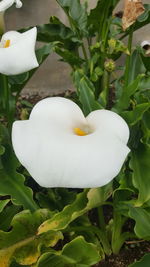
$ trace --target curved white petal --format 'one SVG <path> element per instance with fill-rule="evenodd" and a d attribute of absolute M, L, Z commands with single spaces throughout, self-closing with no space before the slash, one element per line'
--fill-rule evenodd
<path fill-rule="evenodd" d="M 25 166 L 32 176 L 41 186 L 48 187 L 86 188 L 103 186 L 113 179 L 119 172 L 127 155 L 130 151 L 126 144 L 129 137 L 129 132 L 128 127 L 122 118 L 113 112 L 105 110 L 94 111 L 85 119 L 82 112 L 76 104 L 69 100 L 55 97 L 56 98 L 48 98 L 39 102 L 34 108 L 28 121 L 18 121 L 14 123 L 12 133 L 12 140 L 15 152 L 21 163 Z M 85 136 L 78 136 L 73 132 L 74 127 L 84 127 L 88 125 L 93 132 Z"/>
<path fill-rule="evenodd" d="M 117 136 L 120 140 L 121 141 L 126 144 L 128 142 L 129 136 L 129 129 L 125 121 L 119 115 L 114 112 L 107 110 L 97 110 L 90 113 L 87 118 L 88 123 L 97 131 L 104 132 L 105 135 L 111 135 L 113 134 Z"/>
<path fill-rule="evenodd" d="M 149 47 L 150 45 L 150 41 L 148 40 L 144 40 L 141 44 L 142 49 L 143 47 L 148 45 Z"/>
<path fill-rule="evenodd" d="M 14 1 L 16 2 L 16 8 L 21 8 L 22 6 L 22 2 L 19 0 Z"/>
<path fill-rule="evenodd" d="M 21 8 L 22 6 L 22 2 L 19 0 L 3 0 L 1 1 L 0 2 L 0 12 L 2 12 L 6 10 L 10 7 L 15 3 L 16 3 L 16 8 Z"/>
<path fill-rule="evenodd" d="M 6 48 L 0 48 L 0 63 L 1 61 L 0 68 L 0 73 L 8 75 L 14 75 L 22 73 L 30 70 L 39 66 L 38 62 L 37 61 L 35 53 L 35 45 L 36 41 L 37 31 L 36 27 L 33 28 L 23 33 L 20 33 L 13 31 L 8 32 L 3 35 L 2 39 L 2 43 L 7 40 L 10 40 L 10 47 Z"/>

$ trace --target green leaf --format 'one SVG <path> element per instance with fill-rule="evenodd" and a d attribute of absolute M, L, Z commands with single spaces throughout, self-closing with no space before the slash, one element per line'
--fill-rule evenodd
<path fill-rule="evenodd" d="M 138 237 L 142 239 L 149 240 L 150 240 L 150 211 L 147 210 L 140 207 L 132 207 L 130 204 L 129 209 L 129 216 L 136 221 L 136 223 L 134 229 L 135 232 Z"/>
<path fill-rule="evenodd" d="M 82 236 L 79 236 L 64 246 L 61 252 L 52 252 L 46 253 L 42 255 L 37 264 L 36 267 L 47 267 L 48 265 L 52 267 L 64 267 L 69 266 L 76 267 L 74 266 L 83 267 L 88 267 L 99 262 L 101 259 L 96 246 L 94 244 L 86 242 Z"/>
<path fill-rule="evenodd" d="M 122 110 L 128 108 L 130 104 L 130 100 L 131 96 L 135 94 L 135 92 L 139 89 L 139 85 L 142 79 L 145 75 L 143 74 L 139 74 L 135 80 L 130 83 L 127 87 L 128 88 L 123 87 L 123 90 L 120 98 L 117 104 L 116 105 L 117 108 Z"/>
<path fill-rule="evenodd" d="M 75 1 L 69 0 L 57 0 L 58 4 L 63 8 L 65 12 L 68 16 L 70 23 L 74 29 L 75 28 L 78 32 L 79 29 L 81 33 L 85 35 L 87 32 L 87 14 L 86 5 L 80 3 L 80 0 L 73 0 Z"/>
<path fill-rule="evenodd" d="M 78 56 L 73 52 L 68 51 L 70 50 L 63 49 L 57 46 L 55 49 L 55 52 L 60 56 L 61 56 L 63 61 L 68 63 L 69 64 L 74 68 L 75 67 L 80 67 L 80 66 L 84 61 Z"/>
<path fill-rule="evenodd" d="M 130 72 L 129 79 L 129 83 L 133 82 L 139 74 L 145 73 L 145 69 L 143 64 L 142 62 L 141 55 L 140 55 L 138 50 L 133 50 L 135 51 L 131 54 L 130 63 L 130 68 L 129 66 Z"/>
<path fill-rule="evenodd" d="M 111 183 L 101 188 L 96 188 L 88 190 L 84 190 L 82 193 L 78 194 L 74 202 L 71 204 L 67 206 L 60 212 L 55 215 L 49 220 L 45 222 L 39 227 L 38 234 L 52 230 L 57 231 L 63 229 L 64 229 L 73 221 L 80 216 L 84 214 L 91 209 L 103 204 L 106 199 L 111 195 L 112 191 L 112 185 Z"/>
<path fill-rule="evenodd" d="M 47 208 L 51 210 L 52 211 L 58 210 L 62 210 L 65 206 L 72 203 L 75 199 L 77 193 L 74 191 L 70 191 L 66 188 L 58 188 L 54 189 L 49 189 L 45 191 L 47 192 L 40 192 L 36 194 L 36 198 L 38 199 L 39 204 L 41 208 Z"/>
<path fill-rule="evenodd" d="M 8 206 L 6 206 L 4 210 L 0 213 L 0 230 L 7 231 L 10 229 L 10 225 L 13 218 L 18 212 L 20 212 L 21 209 L 20 206 L 10 205 Z"/>
<path fill-rule="evenodd" d="M 121 115 L 126 121 L 126 122 L 132 126 L 138 122 L 140 120 L 141 120 L 144 114 L 150 107 L 150 103 L 144 103 L 137 105 L 133 110 L 129 111 L 125 111 L 121 113 Z"/>
<path fill-rule="evenodd" d="M 68 49 L 75 49 L 75 45 L 76 47 L 79 43 L 77 39 L 75 39 L 75 36 L 73 31 L 68 27 L 63 24 L 59 19 L 55 17 L 51 17 L 50 19 L 50 23 L 37 26 L 38 33 L 37 36 L 37 40 L 41 42 L 51 43 L 57 41 L 61 42 L 67 50 Z"/>
<path fill-rule="evenodd" d="M 116 0 L 108 1 L 106 5 L 106 0 L 100 0 L 97 2 L 97 6 L 93 9 L 92 9 L 88 18 L 88 25 L 91 26 L 92 26 L 93 32 L 100 32 L 100 36 L 102 33 L 102 32 L 104 25 L 108 19 L 112 14 L 113 10 L 119 1 L 120 0 Z M 101 13 L 101 17 L 100 15 Z"/>
<path fill-rule="evenodd" d="M 12 151 L 8 146 L 5 153 L 1 158 L 2 162 L 3 169 L 0 169 L 0 195 L 10 195 L 11 197 L 12 202 L 17 205 L 23 205 L 24 209 L 36 210 L 38 207 L 36 203 L 34 202 L 33 197 L 32 190 L 28 187 L 24 185 L 24 183 L 25 179 L 23 175 L 19 174 L 16 170 L 17 166 L 18 168 L 18 163 Z"/>
<path fill-rule="evenodd" d="M 149 267 L 150 265 L 150 252 L 149 254 L 145 254 L 141 260 L 134 263 L 128 266 L 131 267 Z"/>
<path fill-rule="evenodd" d="M 78 96 L 79 94 L 79 99 L 82 105 L 84 114 L 87 115 L 91 112 L 98 109 L 101 109 L 102 107 L 95 98 L 94 91 L 95 93 L 95 88 L 91 81 L 88 78 L 88 77 L 83 74 L 82 75 L 82 71 L 78 70 L 74 73 L 74 80 L 77 88 Z"/>
<path fill-rule="evenodd" d="M 7 200 L 0 200 L 0 214 L 8 203 L 9 203 L 10 199 L 5 199 Z"/>
<path fill-rule="evenodd" d="M 5 149 L 0 143 L 0 156 L 4 154 L 5 150 Z"/>
<path fill-rule="evenodd" d="M 139 85 L 139 89 L 140 91 L 148 89 L 150 89 L 150 76 L 146 76 L 148 77 L 144 77 L 141 81 Z"/>
<path fill-rule="evenodd" d="M 150 199 L 150 185 L 149 181 L 150 177 L 150 166 L 149 162 L 150 156 L 150 148 L 148 145 L 140 143 L 137 149 L 132 151 L 131 155 L 131 159 L 130 166 L 133 171 L 133 183 L 136 189 L 137 188 L 139 192 L 138 198 L 135 204 L 135 206 L 141 206 Z"/>
<path fill-rule="evenodd" d="M 49 247 L 51 246 L 55 246 L 58 240 L 63 238 L 61 232 L 50 232 L 46 235 L 38 236 L 36 235 L 38 226 L 47 219 L 51 217 L 51 213 L 46 210 L 39 210 L 32 214 L 28 211 L 24 211 L 16 215 L 13 219 L 11 225 L 13 227 L 11 231 L 7 232 L 0 231 L 0 267 L 9 267 L 12 260 L 14 259 L 22 265 L 30 265 L 36 262 L 41 254 L 41 246 Z"/>

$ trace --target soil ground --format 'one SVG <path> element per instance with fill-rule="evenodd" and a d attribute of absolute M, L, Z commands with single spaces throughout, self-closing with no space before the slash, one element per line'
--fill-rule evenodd
<path fill-rule="evenodd" d="M 137 239 L 134 244 L 134 241 L 127 242 L 120 252 L 119 255 L 112 255 L 108 257 L 106 257 L 103 261 L 96 265 L 94 266 L 97 267 L 128 267 L 131 263 L 136 262 L 136 261 L 141 259 L 146 253 L 150 253 L 150 242 L 140 241 L 138 243 Z"/>

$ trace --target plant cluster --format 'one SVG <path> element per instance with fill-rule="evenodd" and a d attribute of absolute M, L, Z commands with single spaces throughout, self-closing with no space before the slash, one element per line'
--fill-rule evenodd
<path fill-rule="evenodd" d="M 144 5 L 143 12 L 130 27 L 123 31 L 122 20 L 118 14 L 114 14 L 114 9 L 120 0 L 98 0 L 95 8 L 89 11 L 86 2 L 81 4 L 79 0 L 55 0 L 68 18 L 68 26 L 64 25 L 57 17 L 50 17 L 49 23 L 42 25 L 37 25 L 37 40 L 43 43 L 42 47 L 36 50 L 37 64 L 33 49 L 35 42 L 35 29 L 21 29 L 19 33 L 13 32 L 13 37 L 6 33 L 7 38 L 2 38 L 0 50 L 0 173 L 0 267 L 32 266 L 37 267 L 69 266 L 86 267 L 94 265 L 104 259 L 105 255 L 118 254 L 126 240 L 150 240 L 150 127 L 150 59 L 140 45 L 133 47 L 132 42 L 135 31 L 150 23 L 150 4 Z M 78 104 L 86 117 L 92 110 L 107 109 L 113 111 L 122 117 L 127 123 L 130 129 L 130 137 L 128 145 L 131 150 L 120 172 L 113 181 L 101 187 L 83 190 L 62 188 L 44 188 L 38 185 L 17 159 L 12 148 L 11 137 L 12 124 L 17 118 L 16 104 L 23 88 L 43 62 L 53 52 L 57 53 L 62 61 L 66 62 L 72 67 L 71 76 L 76 90 L 71 99 Z M 13 64 L 20 60 L 13 55 L 22 55 L 27 48 L 27 54 L 32 45 L 32 54 L 28 62 L 21 61 L 19 67 Z M 12 49 L 9 56 L 5 52 L 10 45 L 9 40 L 17 43 L 17 52 Z M 144 263 L 150 261 L 150 256 L 146 255 L 140 265 L 135 263 L 131 266 L 145 266 Z M 126 63 L 121 67 L 118 61 L 123 54 Z M 20 117 L 26 118 L 26 113 L 23 109 Z M 128 40 L 128 44 L 123 43 L 125 36 Z M 128 228 L 128 222 L 132 223 L 132 227 Z M 29 109 L 31 110 L 30 103 L 26 103 Z M 17 5 L 21 2 L 14 1 Z M 7 3 L 8 8 L 12 3 Z M 108 214 L 104 216 L 104 211 Z"/>

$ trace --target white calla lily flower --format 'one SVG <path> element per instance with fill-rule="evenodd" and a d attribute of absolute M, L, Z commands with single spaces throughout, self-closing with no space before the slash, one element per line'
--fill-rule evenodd
<path fill-rule="evenodd" d="M 20 33 L 16 31 L 10 31 L 4 34 L 2 37 L 0 44 L 0 73 L 7 75 L 16 75 L 30 70 L 39 66 L 39 65 L 36 58 L 35 51 L 35 46 L 37 34 L 37 28 L 35 27 L 23 33 Z"/>
<path fill-rule="evenodd" d="M 127 146 L 129 135 L 129 129 L 126 123 L 120 116 L 113 112 L 106 110 L 97 110 L 92 112 L 85 118 L 80 108 L 73 102 L 64 98 L 58 97 L 52 97 L 43 100 L 36 104 L 31 113 L 29 120 L 23 121 L 18 121 L 14 122 L 12 132 L 12 140 L 14 149 L 17 156 L 20 161 L 26 168 L 39 185 L 46 187 L 90 188 L 99 187 L 104 185 L 111 181 L 119 172 L 130 150 Z"/>
<path fill-rule="evenodd" d="M 16 4 L 16 8 L 21 8 L 22 6 L 22 2 L 19 0 L 3 0 L 1 1 L 0 2 L 0 12 L 2 12 L 6 10 L 10 7 L 15 3 Z"/>
<path fill-rule="evenodd" d="M 145 54 L 148 55 L 150 54 L 150 40 L 144 40 L 143 42 L 142 40 L 141 47 L 145 50 Z"/>

